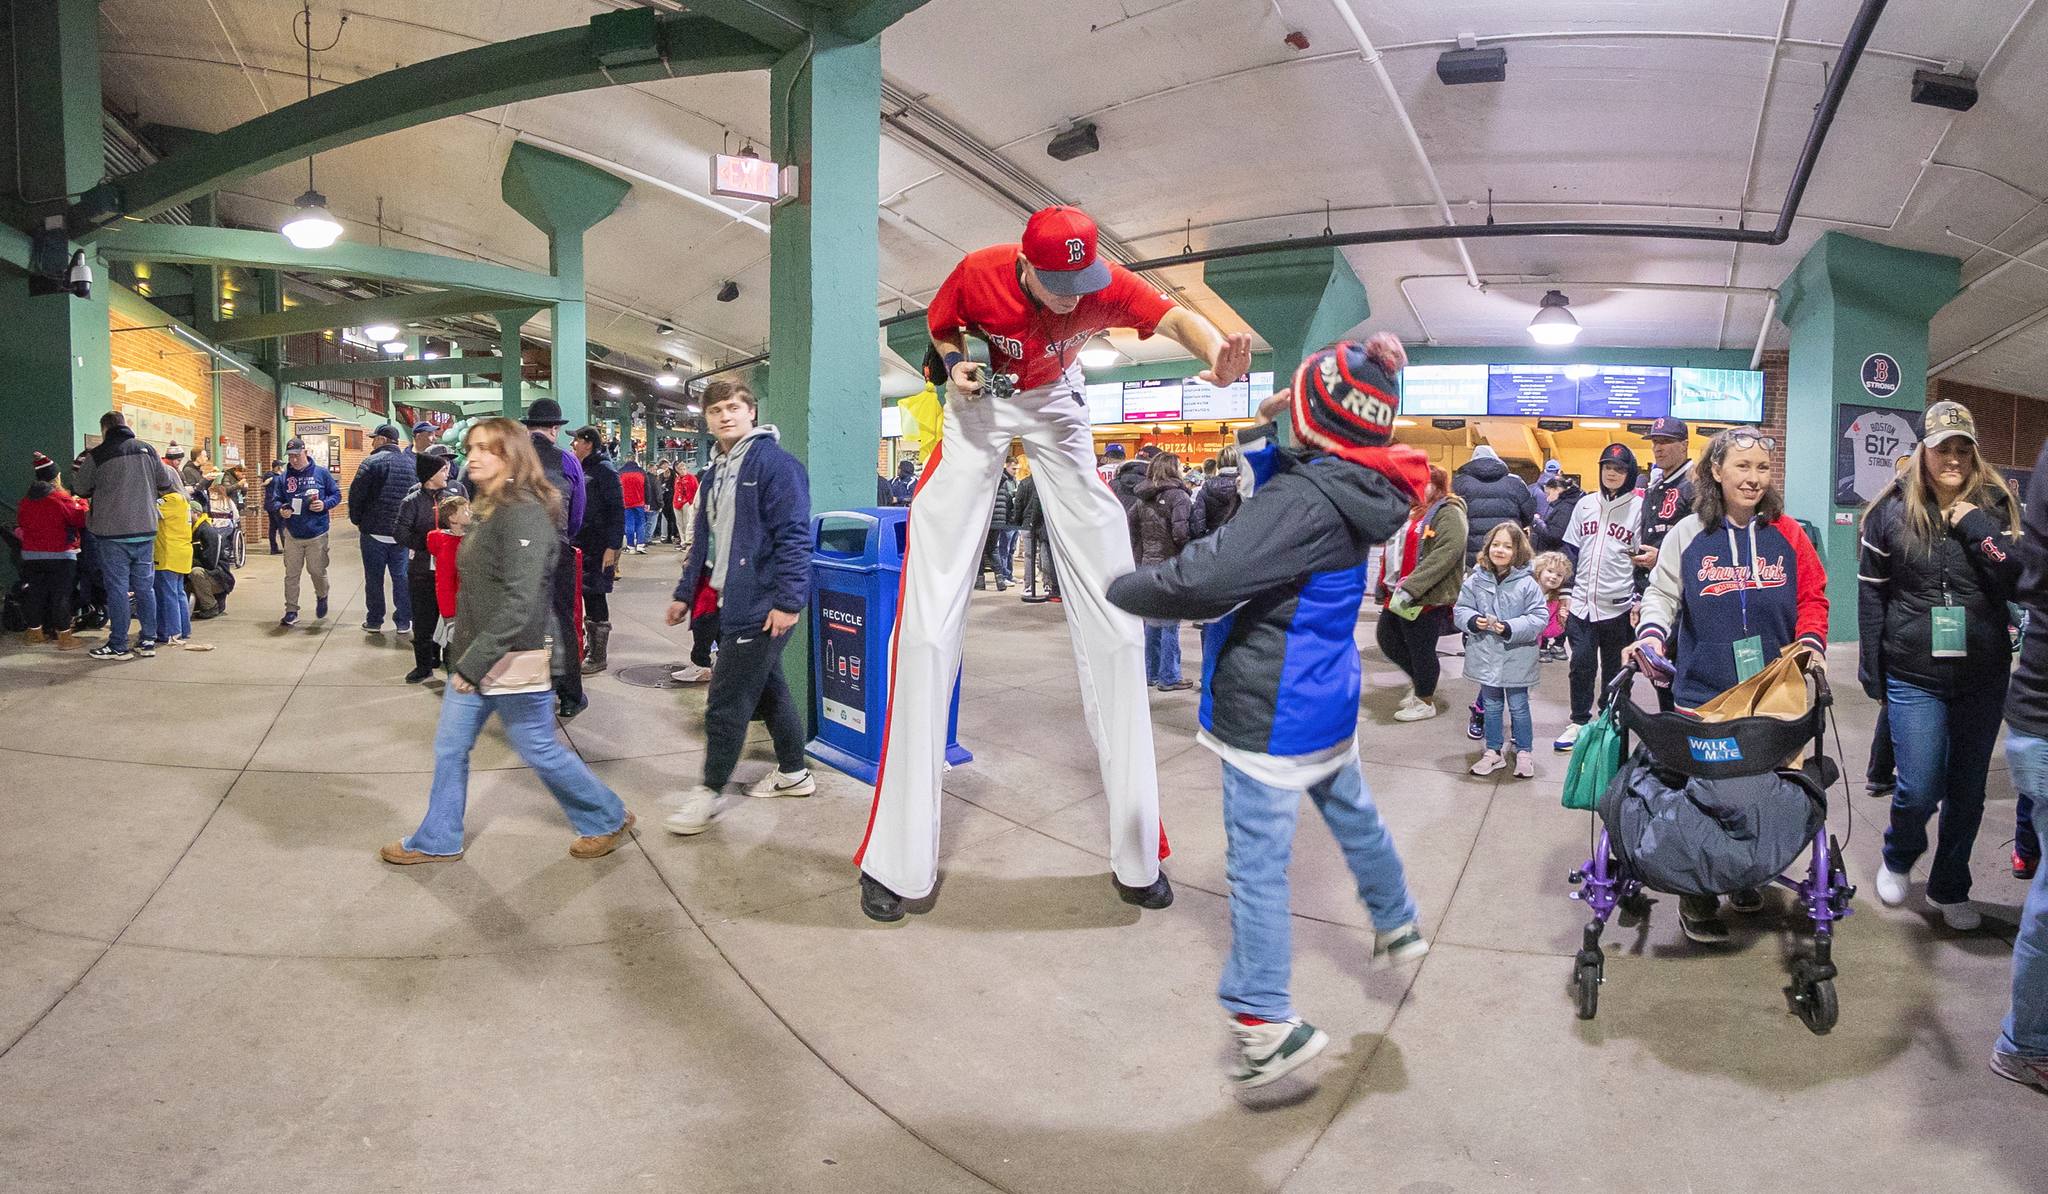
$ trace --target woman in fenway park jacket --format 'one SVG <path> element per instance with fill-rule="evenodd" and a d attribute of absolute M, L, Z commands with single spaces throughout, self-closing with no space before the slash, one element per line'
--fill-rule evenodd
<path fill-rule="evenodd" d="M 1925 414 L 1924 436 L 1907 464 L 1871 505 L 1862 523 L 1859 571 L 1860 678 L 1867 693 L 1886 703 L 1898 775 L 1876 888 L 1882 902 L 1895 907 L 1906 899 L 1911 868 L 1928 849 L 1927 822 L 1940 810 L 1939 833 L 1926 890 L 1927 899 L 1958 932 L 1978 928 L 1982 917 L 1968 902 L 1971 880 L 1970 857 L 1984 808 L 1987 773 L 2000 724 L 2012 661 L 2007 609 L 2020 569 L 2014 546 L 2018 505 L 1999 474 L 1985 465 L 1977 452 L 1972 416 L 1959 403 L 1938 401 Z"/>
<path fill-rule="evenodd" d="M 1694 708 L 1759 671 L 1795 641 L 1810 649 L 1814 663 L 1824 659 L 1828 618 L 1825 571 L 1798 522 L 1787 516 L 1771 475 L 1775 442 L 1746 426 L 1715 435 L 1699 465 L 1695 511 L 1674 525 L 1664 541 L 1642 602 L 1639 637 L 1628 653 L 1639 662 L 1650 652 L 1676 663 L 1673 696 L 1679 708 Z M 1715 945 L 1728 940 L 1728 930 L 1719 917 L 1719 896 L 1682 896 L 1679 922 L 1687 938 Z M 1748 889 L 1735 893 L 1733 908 L 1744 913 L 1762 909 L 1761 893 Z"/>

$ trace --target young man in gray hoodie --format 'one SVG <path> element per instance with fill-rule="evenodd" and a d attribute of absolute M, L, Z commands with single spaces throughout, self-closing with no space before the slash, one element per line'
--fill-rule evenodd
<path fill-rule="evenodd" d="M 177 487 L 176 479 L 151 446 L 134 435 L 120 412 L 110 411 L 101 416 L 102 442 L 79 457 L 75 471 L 76 493 L 92 501 L 87 530 L 98 542 L 98 555 L 108 599 L 108 642 L 88 653 L 92 658 L 110 660 L 154 657 L 159 628 L 155 588 L 154 543 L 158 519 L 157 500 Z M 130 651 L 131 590 L 134 596 L 132 614 L 141 621 L 141 637 Z"/>

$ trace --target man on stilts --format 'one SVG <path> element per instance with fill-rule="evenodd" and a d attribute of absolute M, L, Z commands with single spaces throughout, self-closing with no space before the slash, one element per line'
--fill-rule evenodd
<path fill-rule="evenodd" d="M 1209 366 L 1199 379 L 1218 388 L 1233 384 L 1250 366 L 1250 335 L 1224 335 L 1204 318 L 1174 304 L 1131 272 L 1098 257 L 1096 224 L 1078 209 L 1054 206 L 1033 214 L 1019 243 L 972 252 L 948 277 L 926 314 L 931 337 L 946 366 L 950 389 L 941 444 L 928 463 L 913 502 L 892 660 L 882 761 L 867 833 L 854 859 L 862 870 L 861 907 L 872 920 L 898 921 L 904 900 L 928 897 L 936 883 L 947 704 L 959 669 L 969 590 L 1009 443 L 1020 438 L 1031 462 L 1062 587 L 1088 729 L 1097 751 L 1110 812 L 1110 853 L 1115 891 L 1127 902 L 1155 910 L 1172 904 L 1172 888 L 1159 866 L 1166 845 L 1159 825 L 1157 785 L 1140 621 L 1107 603 L 1107 584 L 1134 567 L 1124 510 L 1098 477 L 1078 352 L 1092 336 L 1118 326 L 1167 335 Z M 968 334 L 988 342 L 987 367 L 965 359 Z"/>

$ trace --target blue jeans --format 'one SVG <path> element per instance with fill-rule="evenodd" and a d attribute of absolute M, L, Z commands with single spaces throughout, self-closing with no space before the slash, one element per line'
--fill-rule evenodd
<path fill-rule="evenodd" d="M 555 736 L 554 695 L 551 691 L 495 696 L 458 692 L 451 684 L 445 691 L 435 739 L 435 766 L 428 809 L 417 831 L 402 843 L 408 848 L 429 854 L 454 855 L 464 850 L 463 825 L 471 751 L 484 725 L 495 711 L 506 735 L 524 763 L 535 771 L 561 806 L 577 836 L 612 834 L 623 824 L 626 812 L 618 796 L 593 774 L 584 762 L 565 748 Z"/>
<path fill-rule="evenodd" d="M 108 645 L 117 650 L 128 649 L 131 616 L 140 618 L 142 640 L 154 642 L 159 638 L 154 563 L 154 536 L 140 539 L 98 539 L 99 558 L 106 591 L 109 633 Z M 133 611 L 131 615 L 130 589 L 133 593 Z"/>
<path fill-rule="evenodd" d="M 1905 874 L 1928 848 L 1927 824 L 1939 808 L 1938 836 L 1926 889 L 1928 900 L 1949 905 L 1967 900 L 1971 886 L 1970 856 L 1983 815 L 1987 772 L 2002 718 L 2009 679 L 2002 667 L 1954 698 L 1946 699 L 1896 679 L 1887 679 L 1887 715 L 1891 727 L 1898 775 L 1883 851 L 1884 865 L 1894 872 Z"/>
<path fill-rule="evenodd" d="M 1181 649 L 1179 638 L 1180 625 L 1179 621 L 1157 622 L 1148 620 L 1145 624 L 1145 658 L 1148 684 L 1157 685 L 1178 683 L 1182 680 Z"/>
<path fill-rule="evenodd" d="M 1015 547 L 1018 536 L 1018 530 L 1005 530 L 997 532 L 998 542 L 997 558 L 1000 578 L 1007 583 L 1014 582 L 1014 563 Z"/>
<path fill-rule="evenodd" d="M 1999 1050 L 2032 1058 L 2048 1058 L 2048 867 L 2038 871 L 2029 888 L 2014 948 L 2012 1002 L 1997 1046 Z M 2048 834 L 2048 740 L 2010 733 L 2007 742 L 2007 755 L 2014 786 L 2031 804 L 2035 834 Z"/>
<path fill-rule="evenodd" d="M 402 545 L 382 543 L 365 533 L 361 538 L 360 547 L 365 573 L 366 599 L 366 623 L 373 627 L 382 626 L 385 614 L 384 578 L 388 571 L 392 592 L 391 598 L 396 627 L 401 630 L 409 629 L 412 617 L 408 578 L 408 552 Z"/>
<path fill-rule="evenodd" d="M 191 633 L 191 607 L 185 586 L 186 574 L 157 569 L 154 574 L 157 612 L 157 619 L 164 637 L 190 638 Z"/>
<path fill-rule="evenodd" d="M 624 545 L 630 547 L 639 546 L 647 542 L 647 532 L 649 511 L 644 508 L 626 508 L 624 512 Z"/>
<path fill-rule="evenodd" d="M 1224 762 L 1222 780 L 1232 932 L 1232 947 L 1219 986 L 1219 998 L 1227 1011 L 1276 1021 L 1290 1018 L 1291 928 L 1288 870 L 1302 791 L 1268 786 Z M 1365 786 L 1357 760 L 1352 760 L 1307 791 L 1341 847 L 1376 931 L 1390 931 L 1417 919 L 1417 910 L 1407 886 L 1403 866 Z"/>
<path fill-rule="evenodd" d="M 1484 719 L 1484 739 L 1487 750 L 1500 751 L 1504 743 L 1503 704 L 1511 721 L 1514 745 L 1518 753 L 1532 750 L 1533 735 L 1528 688 L 1505 688 L 1481 685 L 1480 696 Z"/>

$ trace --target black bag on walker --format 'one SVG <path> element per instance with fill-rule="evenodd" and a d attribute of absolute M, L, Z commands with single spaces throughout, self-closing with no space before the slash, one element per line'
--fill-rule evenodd
<path fill-rule="evenodd" d="M 1779 770 L 1709 779 L 1690 776 L 1656 765 L 1648 749 L 1640 746 L 1625 762 L 1602 800 L 1599 811 L 1616 854 L 1653 890 L 1680 895 L 1718 895 L 1767 884 L 1786 870 L 1811 843 L 1825 820 L 1825 793 L 1805 771 Z"/>

